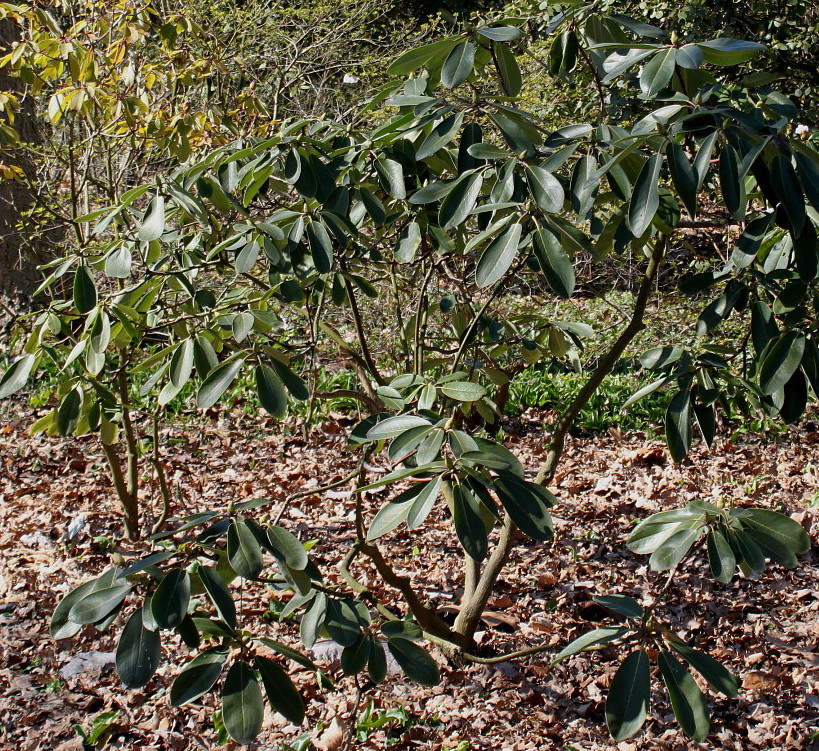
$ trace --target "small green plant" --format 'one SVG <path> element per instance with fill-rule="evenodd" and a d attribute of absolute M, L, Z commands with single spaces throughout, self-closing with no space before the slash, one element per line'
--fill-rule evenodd
<path fill-rule="evenodd" d="M 86 730 L 82 725 L 78 724 L 71 725 L 75 732 L 82 740 L 83 748 L 87 750 L 94 749 L 100 749 L 105 746 L 120 716 L 119 711 L 110 711 L 99 714 L 92 722 L 90 728 Z"/>

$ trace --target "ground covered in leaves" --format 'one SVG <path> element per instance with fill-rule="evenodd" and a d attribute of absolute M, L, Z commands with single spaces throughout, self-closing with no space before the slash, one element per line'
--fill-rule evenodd
<path fill-rule="evenodd" d="M 695 747 L 676 727 L 666 697 L 656 690 L 647 727 L 632 740 L 612 745 L 604 726 L 604 699 L 619 657 L 613 650 L 575 657 L 550 669 L 549 659 L 574 636 L 611 621 L 591 597 L 620 591 L 646 603 L 657 600 L 661 616 L 686 640 L 716 657 L 741 677 L 743 688 L 737 701 L 711 696 L 712 728 L 706 748 L 815 749 L 819 730 L 819 565 L 815 547 L 792 572 L 772 566 L 755 580 L 736 578 L 731 585 L 715 585 L 701 557 L 692 559 L 661 596 L 666 577 L 649 571 L 646 558 L 631 555 L 623 543 L 635 519 L 700 498 L 761 506 L 789 513 L 819 540 L 819 431 L 810 421 L 772 443 L 719 441 L 709 453 L 700 445 L 681 467 L 670 464 L 663 443 L 620 434 L 572 439 L 552 489 L 559 496 L 554 543 L 519 546 L 500 582 L 479 641 L 487 655 L 546 643 L 553 648 L 515 663 L 450 667 L 439 654 L 444 682 L 426 690 L 395 674 L 354 708 L 355 686 L 331 661 L 327 672 L 337 681 L 334 690 L 319 690 L 311 673 L 297 672 L 293 678 L 308 697 L 308 724 L 299 729 L 270 713 L 259 741 L 262 749 L 312 748 L 335 751 L 345 747 L 352 713 L 359 717 L 350 748 L 451 750 L 484 749 L 683 749 Z M 186 650 L 166 639 L 166 661 L 144 690 L 125 690 L 112 669 L 116 630 L 99 636 L 90 626 L 72 640 L 56 643 L 48 636 L 48 618 L 57 601 L 74 586 L 109 566 L 112 550 L 129 557 L 148 548 L 116 543 L 120 525 L 101 453 L 93 440 L 71 441 L 26 434 L 32 415 L 24 411 L 16 418 L 6 415 L 0 434 L 0 747 L 22 751 L 83 749 L 73 724 L 89 729 L 100 714 L 113 711 L 108 748 L 177 751 L 219 747 L 211 716 L 219 705 L 213 696 L 183 709 L 171 709 L 166 693 Z M 232 423 L 197 424 L 162 436 L 179 515 L 259 496 L 280 500 L 346 476 L 356 459 L 344 446 L 344 426 L 332 419 L 305 438 L 238 415 Z M 452 614 L 457 607 L 460 557 L 445 510 L 431 517 L 422 534 L 396 530 L 387 549 L 398 571 L 410 575 L 428 599 Z M 289 508 L 283 523 L 303 540 L 318 540 L 311 552 L 332 584 L 340 559 L 352 541 L 352 493 L 344 487 L 303 497 Z M 246 625 L 292 644 L 297 622 L 277 622 L 274 593 L 260 588 L 244 596 Z M 543 448 L 536 431 L 509 434 L 509 445 L 534 472 Z M 159 504 L 150 474 L 145 475 L 144 505 L 151 510 Z M 377 589 L 376 579 L 364 565 L 355 574 Z M 366 500 L 374 512 L 385 498 L 374 494 Z M 399 606 L 392 591 L 380 590 L 387 602 Z"/>

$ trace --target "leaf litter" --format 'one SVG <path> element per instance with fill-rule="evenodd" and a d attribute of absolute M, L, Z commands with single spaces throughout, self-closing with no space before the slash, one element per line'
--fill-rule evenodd
<path fill-rule="evenodd" d="M 662 443 L 637 434 L 571 438 L 552 489 L 558 497 L 555 540 L 548 544 L 522 544 L 515 551 L 489 605 L 477 641 L 487 656 L 546 643 L 552 649 L 514 663 L 452 667 L 438 654 L 444 682 L 429 690 L 393 674 L 363 701 L 373 701 L 373 714 L 390 711 L 396 719 L 360 732 L 353 748 L 436 749 L 547 749 L 688 749 L 694 746 L 674 725 L 669 703 L 655 693 L 646 729 L 629 741 L 614 745 L 605 731 L 604 702 L 613 673 L 623 656 L 612 651 L 576 656 L 550 668 L 549 662 L 568 641 L 593 628 L 611 624 L 610 614 L 592 602 L 594 596 L 622 592 L 648 605 L 656 598 L 660 614 L 681 637 L 725 663 L 743 682 L 738 700 L 709 697 L 712 714 L 711 748 L 815 749 L 819 730 L 819 567 L 814 547 L 791 572 L 772 565 L 755 581 L 739 578 L 726 587 L 713 582 L 701 557 L 692 558 L 664 595 L 658 594 L 667 576 L 649 571 L 646 558 L 630 554 L 623 544 L 636 519 L 699 499 L 773 508 L 793 516 L 816 540 L 819 533 L 819 431 L 810 420 L 772 443 L 718 441 L 709 452 L 699 445 L 685 463 L 673 466 Z M 0 455 L 0 745 L 25 751 L 82 749 L 72 724 L 88 727 L 103 712 L 117 711 L 107 748 L 184 751 L 218 747 L 211 716 L 218 705 L 212 696 L 183 709 L 173 709 L 165 695 L 186 649 L 166 638 L 162 665 L 146 688 L 123 689 L 107 656 L 116 649 L 116 629 L 100 635 L 88 626 L 74 639 L 54 643 L 48 635 L 48 616 L 65 592 L 108 566 L 112 549 L 129 556 L 135 550 L 117 541 L 120 522 L 101 452 L 93 439 L 67 440 L 26 434 L 26 413 L 1 429 Z M 356 456 L 345 449 L 343 427 L 330 421 L 304 438 L 269 432 L 269 422 L 235 413 L 221 422 L 165 430 L 162 439 L 178 515 L 262 496 L 278 501 L 345 477 L 355 465 Z M 461 555 L 446 512 L 437 508 L 421 532 L 400 527 L 382 540 L 398 572 L 407 576 L 449 618 L 457 613 Z M 338 581 L 337 566 L 352 539 L 353 498 L 347 487 L 322 494 L 309 492 L 288 508 L 284 523 L 303 540 L 318 539 L 311 553 L 330 582 Z M 269 711 L 260 740 L 263 749 L 279 749 L 313 726 L 313 748 L 339 747 L 339 729 L 348 732 L 355 687 L 331 662 L 335 690 L 319 690 L 310 674 L 298 671 L 293 677 L 308 699 L 308 724 L 299 729 Z M 270 592 L 258 587 L 243 597 L 249 627 L 292 644 L 293 624 L 278 624 L 270 608 Z M 543 452 L 542 439 L 522 431 L 508 436 L 507 444 L 533 472 Z M 393 606 L 401 607 L 394 592 L 380 586 L 374 572 L 362 564 L 355 573 Z M 158 514 L 158 490 L 146 474 L 141 502 Z M 388 496 L 381 490 L 365 498 L 373 515 Z"/>

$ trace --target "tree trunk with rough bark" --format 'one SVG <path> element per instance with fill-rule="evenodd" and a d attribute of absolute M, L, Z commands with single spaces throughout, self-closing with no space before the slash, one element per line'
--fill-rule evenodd
<path fill-rule="evenodd" d="M 28 230 L 25 214 L 34 205 L 36 198 L 36 165 L 27 149 L 4 146 L 0 158 L 6 165 L 19 168 L 24 176 L 19 182 L 0 177 L 0 333 L 7 332 L 19 316 L 34 308 L 34 292 L 43 278 L 38 266 L 48 259 L 53 237 Z M 12 92 L 21 99 L 21 106 L 16 114 L 15 125 L 22 143 L 35 144 L 40 140 L 35 103 L 31 97 L 25 97 L 25 85 L 4 68 L 0 68 L 0 91 Z M 19 27 L 12 19 L 0 19 L 0 55 L 5 55 L 19 34 Z"/>

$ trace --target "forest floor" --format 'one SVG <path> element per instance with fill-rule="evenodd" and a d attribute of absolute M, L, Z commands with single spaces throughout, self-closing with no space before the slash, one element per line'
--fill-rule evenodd
<path fill-rule="evenodd" d="M 558 497 L 555 540 L 549 544 L 523 544 L 516 550 L 492 600 L 480 647 L 495 653 L 546 643 L 554 649 L 514 663 L 452 667 L 436 652 L 444 676 L 440 687 L 424 689 L 395 674 L 363 698 L 351 748 L 456 750 L 597 749 L 806 749 L 819 747 L 819 567 L 816 547 L 790 572 L 772 565 L 754 581 L 740 577 L 727 586 L 714 583 L 701 556 L 692 558 L 662 595 L 666 578 L 649 570 L 646 558 L 630 554 L 623 543 L 635 519 L 700 498 L 775 509 L 791 515 L 819 540 L 819 426 L 809 421 L 772 443 L 718 441 L 709 452 L 700 443 L 683 465 L 670 464 L 663 442 L 619 433 L 570 440 L 565 460 L 552 488 Z M 30 411 L 0 425 L 0 748 L 22 751 L 83 751 L 75 723 L 88 729 L 103 712 L 114 712 L 107 749 L 184 750 L 219 748 L 212 717 L 218 701 L 211 695 L 190 706 L 173 710 L 165 694 L 186 649 L 171 641 L 163 646 L 166 661 L 144 689 L 125 690 L 112 667 L 117 628 L 100 635 L 89 626 L 73 639 L 55 642 L 48 635 L 48 619 L 57 601 L 77 584 L 110 566 L 111 548 L 129 557 L 147 549 L 116 543 L 120 525 L 101 452 L 94 440 L 67 440 L 26 434 Z M 724 662 L 743 682 L 738 699 L 710 696 L 712 726 L 708 744 L 694 745 L 675 726 L 668 701 L 656 682 L 649 719 L 643 731 L 629 741 L 613 744 L 605 730 L 604 701 L 613 673 L 623 656 L 612 650 L 574 657 L 550 669 L 548 660 L 571 639 L 610 620 L 590 598 L 618 591 L 658 606 L 657 612 L 680 636 Z M 305 440 L 246 417 L 170 431 L 162 436 L 179 515 L 259 496 L 277 499 L 342 478 L 355 465 L 355 456 L 344 448 L 343 426 L 332 416 Z M 307 725 L 298 729 L 274 714 L 267 716 L 258 748 L 340 750 L 346 739 L 353 711 L 354 683 L 330 663 L 335 690 L 319 690 L 311 672 L 295 673 L 294 680 L 309 698 Z M 460 555 L 446 512 L 434 512 L 422 534 L 396 530 L 387 549 L 395 565 L 444 611 L 457 607 Z M 323 571 L 333 571 L 352 540 L 352 493 L 344 489 L 306 496 L 291 507 L 283 523 L 304 540 L 319 538 L 311 553 Z M 248 628 L 266 629 L 273 638 L 291 642 L 296 622 L 271 619 L 271 590 L 258 589 L 244 598 Z M 532 471 L 542 455 L 542 440 L 535 432 L 517 431 L 507 442 Z M 143 500 L 147 508 L 157 507 L 149 473 Z M 385 496 L 372 495 L 368 501 L 377 510 Z M 355 572 L 371 583 L 368 570 Z"/>

